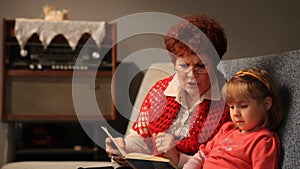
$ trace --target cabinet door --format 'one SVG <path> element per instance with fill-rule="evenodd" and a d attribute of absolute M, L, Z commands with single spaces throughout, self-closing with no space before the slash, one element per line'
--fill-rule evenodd
<path fill-rule="evenodd" d="M 72 92 L 72 77 L 41 77 L 12 76 L 7 78 L 6 89 L 5 115 L 7 116 L 7 119 L 13 118 L 17 120 L 35 119 L 48 120 L 70 120 L 77 119 L 77 116 L 74 107 Z M 107 119 L 112 119 L 114 115 L 112 108 L 111 81 L 111 77 L 97 77 L 94 83 L 90 82 L 86 82 L 85 77 L 80 77 L 82 82 L 77 81 L 76 83 L 77 89 L 80 89 L 80 93 L 77 92 L 82 99 L 76 104 L 83 104 L 78 106 L 85 108 L 80 110 L 80 115 L 82 116 L 91 117 L 96 115 L 94 109 L 97 106 L 101 112 L 103 117 Z M 95 104 L 93 100 L 85 99 L 92 95 L 95 95 L 96 101 L 96 105 Z"/>

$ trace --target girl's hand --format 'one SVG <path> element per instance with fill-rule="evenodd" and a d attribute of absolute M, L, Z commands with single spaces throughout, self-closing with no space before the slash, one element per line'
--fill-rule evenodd
<path fill-rule="evenodd" d="M 199 169 L 203 167 L 204 159 L 205 161 L 205 157 L 203 154 L 203 157 L 200 155 L 205 153 L 202 153 L 199 149 L 198 153 L 197 153 L 191 158 L 189 160 L 183 167 L 183 169 Z"/>

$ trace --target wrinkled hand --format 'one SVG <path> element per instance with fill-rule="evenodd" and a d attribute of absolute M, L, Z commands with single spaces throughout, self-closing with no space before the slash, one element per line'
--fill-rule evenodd
<path fill-rule="evenodd" d="M 119 150 L 114 146 L 114 144 L 110 138 L 106 138 L 105 143 L 106 147 L 106 151 L 109 157 L 110 158 L 119 164 L 119 165 L 124 166 L 129 166 L 129 164 L 123 159 L 121 154 Z M 126 144 L 125 143 L 124 139 L 120 137 L 114 139 L 116 140 L 116 141 L 120 147 L 125 149 Z"/>
<path fill-rule="evenodd" d="M 159 153 L 165 153 L 170 150 L 176 146 L 176 141 L 175 143 L 174 137 L 173 135 L 161 132 L 156 135 L 154 135 L 155 141 L 156 146 Z"/>
<path fill-rule="evenodd" d="M 154 135 L 156 147 L 158 152 L 164 154 L 165 157 L 169 159 L 176 165 L 178 164 L 179 160 L 179 153 L 176 148 L 177 140 L 176 142 L 173 135 L 161 132 L 156 135 Z"/>
<path fill-rule="evenodd" d="M 106 151 L 108 154 L 109 155 L 121 155 L 120 151 L 116 148 L 113 142 L 110 138 L 106 138 L 105 143 L 106 147 Z M 121 147 L 125 149 L 125 142 L 123 138 L 119 137 L 118 137 L 114 139 L 116 140 L 116 141 L 120 146 Z"/>

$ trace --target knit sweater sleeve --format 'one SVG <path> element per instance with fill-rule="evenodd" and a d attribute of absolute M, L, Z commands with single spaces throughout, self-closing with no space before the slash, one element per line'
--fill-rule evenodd
<path fill-rule="evenodd" d="M 146 96 L 142 103 L 138 117 L 131 128 L 134 130 L 140 135 L 145 138 L 150 137 L 151 137 L 151 134 L 149 126 L 149 122 L 150 122 L 160 114 L 161 109 L 157 109 L 157 108 L 155 104 L 153 104 L 153 100 L 160 100 L 164 101 L 165 99 L 161 97 L 164 97 L 163 92 L 173 77 L 172 75 L 171 77 L 158 81 L 149 91 Z M 157 112 L 154 115 L 153 112 Z"/>

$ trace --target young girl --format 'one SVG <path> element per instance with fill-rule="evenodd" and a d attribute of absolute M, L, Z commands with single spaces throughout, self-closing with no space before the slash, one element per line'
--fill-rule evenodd
<path fill-rule="evenodd" d="M 230 108 L 230 114 L 232 122 L 226 122 L 212 140 L 205 145 L 201 145 L 198 152 L 184 165 L 183 169 L 196 169 L 201 168 L 205 169 L 218 168 L 243 169 L 276 169 L 278 164 L 280 153 L 280 141 L 277 134 L 274 130 L 278 127 L 283 117 L 283 113 L 281 108 L 273 81 L 266 70 L 250 68 L 237 72 L 225 85 L 222 92 L 223 96 Z"/>

